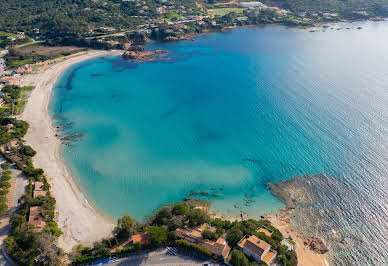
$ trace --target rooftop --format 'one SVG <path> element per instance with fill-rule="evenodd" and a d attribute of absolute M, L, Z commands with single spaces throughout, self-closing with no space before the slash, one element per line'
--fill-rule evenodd
<path fill-rule="evenodd" d="M 276 257 L 276 252 L 272 250 L 271 250 L 265 254 L 262 258 L 261 260 L 267 264 L 270 264 L 272 260 Z"/>
<path fill-rule="evenodd" d="M 47 192 L 43 190 L 35 190 L 33 193 L 33 198 L 42 197 L 46 196 L 47 194 Z"/>
<path fill-rule="evenodd" d="M 44 207 L 38 206 L 32 206 L 34 207 L 30 207 L 29 219 L 29 223 L 33 225 L 38 231 L 40 231 L 45 227 L 46 223 L 42 214 L 43 208 Z"/>
<path fill-rule="evenodd" d="M 238 245 L 241 249 L 246 248 L 260 256 L 264 253 L 264 251 L 271 248 L 271 245 L 264 241 L 258 238 L 257 236 L 253 235 L 251 236 L 247 236 L 240 240 L 240 241 L 238 244 Z"/>
<path fill-rule="evenodd" d="M 132 236 L 130 240 L 130 244 L 132 245 L 136 243 L 145 244 L 151 243 L 150 242 L 150 240 L 147 234 L 148 233 L 144 233 L 142 234 L 137 234 Z"/>
<path fill-rule="evenodd" d="M 38 181 L 34 183 L 34 190 L 42 190 L 43 186 L 43 182 Z"/>

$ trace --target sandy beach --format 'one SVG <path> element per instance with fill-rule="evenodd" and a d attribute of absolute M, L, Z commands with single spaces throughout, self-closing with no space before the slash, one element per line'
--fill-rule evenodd
<path fill-rule="evenodd" d="M 292 227 L 288 218 L 284 219 L 284 216 L 288 215 L 285 208 L 275 215 L 269 214 L 264 217 L 270 221 L 272 225 L 278 229 L 283 235 L 284 237 L 293 239 L 296 244 L 295 246 L 295 250 L 297 254 L 298 260 L 298 265 L 305 266 L 313 265 L 316 266 L 330 266 L 330 258 L 329 253 L 320 254 L 312 250 L 304 244 L 305 240 L 296 230 Z"/>
<path fill-rule="evenodd" d="M 87 245 L 110 235 L 115 223 L 113 219 L 104 215 L 89 204 L 84 196 L 75 183 L 69 171 L 61 160 L 61 141 L 55 136 L 56 132 L 52 126 L 52 122 L 48 112 L 48 105 L 53 85 L 62 72 L 72 65 L 95 57 L 107 55 L 120 52 L 98 51 L 86 52 L 60 60 L 53 64 L 45 66 L 41 69 L 40 73 L 27 75 L 22 79 L 22 85 L 32 85 L 37 86 L 32 92 L 23 112 L 19 118 L 26 121 L 31 125 L 25 137 L 26 143 L 32 146 L 38 153 L 33 159 L 35 167 L 44 169 L 50 183 L 52 192 L 57 201 L 56 206 L 56 216 L 59 227 L 63 231 L 63 235 L 58 239 L 58 245 L 66 251 L 70 251 L 75 245 L 80 244 Z"/>

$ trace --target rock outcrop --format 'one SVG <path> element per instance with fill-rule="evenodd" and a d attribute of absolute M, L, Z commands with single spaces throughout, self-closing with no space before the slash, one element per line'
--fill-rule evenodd
<path fill-rule="evenodd" d="M 128 50 L 130 51 L 125 51 L 122 56 L 124 59 L 132 61 L 142 61 L 140 62 L 148 61 L 152 59 L 157 55 L 158 55 L 166 53 L 168 52 L 164 50 L 146 51 L 134 51 Z"/>

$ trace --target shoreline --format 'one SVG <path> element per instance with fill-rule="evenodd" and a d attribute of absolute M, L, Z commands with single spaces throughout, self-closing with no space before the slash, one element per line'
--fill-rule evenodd
<path fill-rule="evenodd" d="M 30 74 L 23 77 L 22 81 L 23 85 L 34 85 L 35 87 L 30 96 L 21 115 L 17 117 L 29 123 L 30 126 L 25 138 L 26 143 L 34 148 L 37 152 L 33 159 L 34 164 L 36 167 L 44 169 L 51 187 L 51 191 L 56 199 L 56 219 L 59 227 L 63 232 L 58 241 L 58 246 L 67 252 L 71 251 L 77 244 L 92 244 L 93 242 L 109 236 L 116 223 L 114 219 L 106 215 L 90 204 L 76 182 L 73 178 L 62 157 L 61 152 L 61 142 L 55 135 L 57 131 L 53 127 L 51 118 L 48 109 L 53 87 L 63 72 L 73 65 L 94 58 L 104 56 L 113 55 L 122 53 L 117 51 L 94 50 L 80 53 L 59 59 L 55 64 L 46 66 L 37 74 Z"/>

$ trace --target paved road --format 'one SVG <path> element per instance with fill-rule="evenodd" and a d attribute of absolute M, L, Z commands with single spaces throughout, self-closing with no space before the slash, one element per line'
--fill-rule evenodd
<path fill-rule="evenodd" d="M 135 255 L 127 258 L 119 259 L 117 261 L 111 262 L 107 265 L 111 266 L 112 265 L 122 266 L 127 265 L 181 265 L 189 266 L 187 265 L 200 266 L 206 264 L 210 266 L 221 265 L 210 261 L 199 260 L 191 257 L 184 256 L 176 253 L 168 253 L 168 249 L 166 248 L 160 250 L 139 255 Z"/>
<path fill-rule="evenodd" d="M 0 52 L 0 76 L 2 76 L 2 75 L 5 70 L 5 63 L 3 58 L 8 52 L 8 50 L 4 50 Z"/>
<path fill-rule="evenodd" d="M 28 182 L 20 170 L 11 169 L 12 175 L 15 179 L 15 185 L 13 199 L 13 206 L 11 209 L 11 214 L 6 216 L 2 216 L 0 219 L 0 266 L 9 266 L 14 265 L 4 256 L 2 248 L 5 240 L 9 234 L 10 229 L 9 220 L 9 216 L 13 214 L 16 210 L 16 208 L 18 201 L 21 196 L 25 191 Z M 3 156 L 0 156 L 0 164 L 5 163 L 6 161 Z M 3 171 L 0 167 L 0 176 Z"/>

